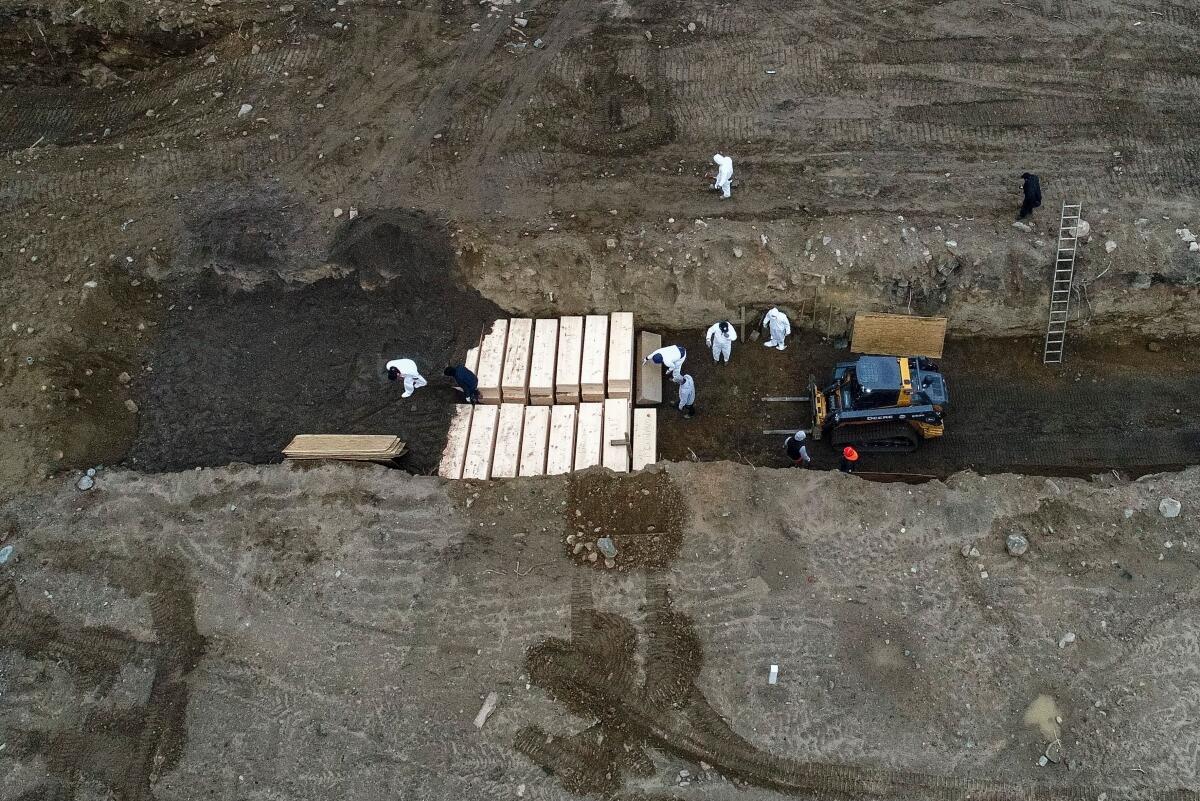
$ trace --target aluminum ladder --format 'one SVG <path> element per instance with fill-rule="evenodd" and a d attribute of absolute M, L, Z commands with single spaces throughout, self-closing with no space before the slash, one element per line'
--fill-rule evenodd
<path fill-rule="evenodd" d="M 1043 364 L 1060 364 L 1063 359 L 1077 245 L 1076 231 L 1081 217 L 1081 204 L 1069 204 L 1064 201 L 1061 212 L 1059 236 L 1050 297 L 1049 316 L 1044 345 Z"/>

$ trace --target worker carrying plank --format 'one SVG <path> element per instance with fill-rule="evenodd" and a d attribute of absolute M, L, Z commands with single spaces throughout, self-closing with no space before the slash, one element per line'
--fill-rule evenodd
<path fill-rule="evenodd" d="M 414 360 L 402 358 L 387 362 L 386 369 L 389 381 L 397 381 L 402 379 L 404 384 L 404 391 L 402 398 L 409 398 L 416 389 L 426 386 L 428 382 L 419 372 Z"/>
<path fill-rule="evenodd" d="M 711 348 L 714 361 L 720 363 L 723 359 L 726 364 L 730 361 L 732 342 L 737 339 L 737 332 L 728 321 L 723 320 L 713 324 L 706 332 L 706 344 Z"/>
<path fill-rule="evenodd" d="M 452 378 L 463 395 L 466 402 L 474 406 L 480 399 L 477 375 L 464 365 L 446 366 L 443 372 L 445 376 Z"/>
<path fill-rule="evenodd" d="M 791 334 L 791 325 L 787 315 L 776 307 L 772 307 L 764 316 L 762 326 L 769 329 L 769 340 L 764 343 L 764 347 L 775 347 L 779 350 L 784 350 L 786 337 Z"/>
<path fill-rule="evenodd" d="M 687 357 L 686 349 L 677 345 L 672 345 L 655 350 L 643 359 L 643 365 L 650 362 L 663 365 L 673 380 L 677 380 L 681 374 L 681 369 Z"/>

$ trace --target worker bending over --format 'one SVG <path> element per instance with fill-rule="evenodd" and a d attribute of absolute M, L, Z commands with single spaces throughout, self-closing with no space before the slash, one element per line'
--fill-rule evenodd
<path fill-rule="evenodd" d="M 792 461 L 794 467 L 804 467 L 811 463 L 812 460 L 807 451 L 806 444 L 806 432 L 801 430 L 796 432 L 793 436 L 789 436 L 785 442 L 785 448 L 788 456 Z"/>
<path fill-rule="evenodd" d="M 388 361 L 386 365 L 387 374 L 390 381 L 395 381 L 403 379 L 405 390 L 401 398 L 409 398 L 416 389 L 426 386 L 428 382 L 419 372 L 414 361 L 405 358 Z"/>
<path fill-rule="evenodd" d="M 693 417 L 695 413 L 694 407 L 696 398 L 694 381 L 692 376 L 684 374 L 676 377 L 673 379 L 678 386 L 679 392 L 678 408 L 682 412 L 684 417 L 689 419 Z"/>
<path fill-rule="evenodd" d="M 788 317 L 776 307 L 772 307 L 764 316 L 762 327 L 768 328 L 770 338 L 764 343 L 764 347 L 775 347 L 781 351 L 785 349 L 785 339 L 791 332 L 791 326 Z"/>
<path fill-rule="evenodd" d="M 473 406 L 479 401 L 478 380 L 476 375 L 464 365 L 457 365 L 444 368 L 444 375 L 452 378 L 464 396 L 465 401 Z"/>
<path fill-rule="evenodd" d="M 643 360 L 643 364 L 650 362 L 663 365 L 674 381 L 681 375 L 681 369 L 686 357 L 686 349 L 681 346 L 674 345 L 656 349 Z"/>
<path fill-rule="evenodd" d="M 731 195 L 731 182 L 733 175 L 733 160 L 729 157 L 718 153 L 713 156 L 713 162 L 717 165 L 718 170 L 713 187 L 713 189 L 722 191 L 722 199 L 728 199 Z"/>
<path fill-rule="evenodd" d="M 737 334 L 728 321 L 719 321 L 709 328 L 706 335 L 706 344 L 711 348 L 714 361 L 719 363 L 723 359 L 726 364 L 730 361 L 732 342 L 737 339 Z"/>

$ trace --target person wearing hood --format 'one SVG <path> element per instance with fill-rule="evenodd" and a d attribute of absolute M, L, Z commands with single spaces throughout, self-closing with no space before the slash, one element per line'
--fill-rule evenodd
<path fill-rule="evenodd" d="M 776 307 L 772 307 L 764 316 L 762 326 L 768 328 L 770 338 L 764 343 L 764 347 L 775 347 L 781 351 L 785 349 L 785 339 L 791 332 L 791 326 L 788 317 Z"/>
<path fill-rule="evenodd" d="M 681 346 L 673 345 L 657 349 L 643 359 L 643 364 L 650 362 L 663 365 L 673 380 L 678 379 L 681 374 L 681 369 L 686 357 L 686 349 Z"/>
<path fill-rule="evenodd" d="M 792 436 L 788 437 L 785 443 L 785 449 L 788 456 L 792 461 L 794 467 L 803 467 L 809 465 L 812 460 L 807 451 L 806 446 L 806 432 L 803 430 L 799 430 Z"/>
<path fill-rule="evenodd" d="M 1037 175 L 1026 172 L 1022 174 L 1023 184 L 1023 200 L 1018 219 L 1022 219 L 1031 214 L 1033 210 L 1041 205 L 1042 201 L 1042 197 L 1040 187 L 1040 180 Z"/>
<path fill-rule="evenodd" d="M 711 348 L 714 361 L 719 363 L 723 359 L 726 364 L 730 361 L 732 342 L 737 339 L 737 332 L 728 321 L 723 320 L 711 325 L 706 334 L 706 344 Z"/>
<path fill-rule="evenodd" d="M 722 191 L 722 199 L 728 199 L 731 195 L 731 182 L 733 175 L 733 160 L 729 157 L 718 153 L 713 156 L 713 162 L 717 165 L 718 170 L 713 187 L 713 189 Z"/>
<path fill-rule="evenodd" d="M 402 398 L 409 398 L 416 389 L 427 385 L 426 379 L 420 374 L 414 360 L 405 358 L 391 360 L 386 363 L 387 376 L 390 381 L 395 381 L 403 379 L 404 391 Z"/>
<path fill-rule="evenodd" d="M 696 398 L 695 385 L 692 376 L 684 374 L 676 377 L 672 380 L 678 385 L 679 391 L 679 396 L 678 407 L 686 419 L 692 418 L 696 412 L 694 407 Z"/>

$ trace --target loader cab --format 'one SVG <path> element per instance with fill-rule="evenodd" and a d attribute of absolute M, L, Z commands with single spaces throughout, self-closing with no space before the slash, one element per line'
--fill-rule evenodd
<path fill-rule="evenodd" d="M 907 381 L 899 359 L 895 357 L 875 356 L 862 356 L 854 362 L 838 365 L 835 375 L 839 382 L 843 409 L 865 410 L 908 405 L 911 401 L 911 380 Z"/>

